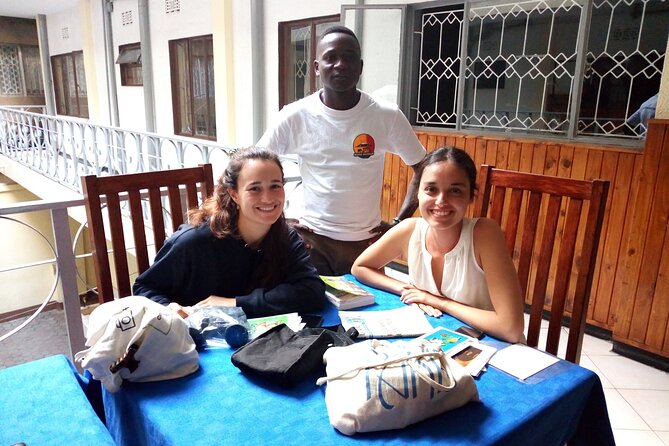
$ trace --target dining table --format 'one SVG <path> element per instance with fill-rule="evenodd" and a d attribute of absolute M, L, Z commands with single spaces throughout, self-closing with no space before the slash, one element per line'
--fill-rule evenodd
<path fill-rule="evenodd" d="M 115 446 L 114 441 L 101 420 L 91 403 L 95 392 L 87 393 L 90 380 L 75 368 L 70 359 L 63 355 L 54 355 L 0 370 L 0 406 L 2 413 L 0 417 L 0 446 L 21 445 L 30 446 L 53 445 L 84 446 Z M 94 383 L 91 388 L 96 389 Z"/>
<path fill-rule="evenodd" d="M 120 390 L 113 393 L 103 389 L 104 410 L 108 429 L 118 446 L 216 445 L 234 445 L 247 444 L 280 445 L 438 445 L 614 445 L 614 441 L 601 382 L 595 372 L 561 359 L 526 379 L 519 379 L 490 365 L 475 380 L 480 399 L 401 429 L 346 435 L 339 432 L 330 424 L 324 396 L 326 386 L 316 386 L 317 377 L 324 376 L 324 369 L 319 369 L 293 387 L 284 387 L 241 372 L 231 363 L 232 347 L 218 347 L 200 351 L 198 371 L 181 378 L 156 382 L 124 382 Z M 395 295 L 355 282 L 374 294 L 375 303 L 357 310 L 374 311 L 398 308 L 404 305 Z M 448 315 L 437 318 L 426 316 L 431 325 L 455 330 L 464 323 Z M 338 309 L 328 303 L 321 314 L 324 326 L 335 326 L 340 323 Z M 485 335 L 480 341 L 501 350 L 510 344 Z"/>

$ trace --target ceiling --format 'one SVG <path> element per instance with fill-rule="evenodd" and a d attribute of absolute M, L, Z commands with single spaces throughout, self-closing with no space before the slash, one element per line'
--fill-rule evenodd
<path fill-rule="evenodd" d="M 27 18 L 33 19 L 39 14 L 47 15 L 73 8 L 79 4 L 79 0 L 0 0 L 0 16 Z"/>

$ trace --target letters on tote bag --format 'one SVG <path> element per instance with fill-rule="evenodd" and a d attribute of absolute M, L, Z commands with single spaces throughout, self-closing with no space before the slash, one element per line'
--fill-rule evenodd
<path fill-rule="evenodd" d="M 417 342 L 369 340 L 349 346 L 329 348 L 324 355 L 327 377 L 317 380 L 318 385 L 327 383 L 325 400 L 331 424 L 343 434 L 351 435 L 357 432 L 367 432 L 401 428 L 465 404 L 470 401 L 479 401 L 478 392 L 473 378 L 444 354 L 440 349 L 427 342 Z"/>
<path fill-rule="evenodd" d="M 77 353 L 74 358 L 111 392 L 118 391 L 123 380 L 136 381 L 157 381 L 181 377 L 198 370 L 198 355 L 187 324 L 180 316 L 166 307 L 141 296 L 131 296 L 102 304 L 91 313 L 87 331 L 87 349 Z"/>

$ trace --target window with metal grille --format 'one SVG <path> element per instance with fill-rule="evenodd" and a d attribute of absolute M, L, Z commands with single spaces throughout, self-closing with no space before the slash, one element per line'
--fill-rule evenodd
<path fill-rule="evenodd" d="M 174 134 L 216 140 L 216 118 L 214 92 L 214 75 L 213 42 L 211 35 L 169 41 L 174 121 Z"/>
<path fill-rule="evenodd" d="M 316 56 L 316 46 L 323 32 L 329 27 L 339 23 L 339 15 L 314 18 L 279 23 L 279 63 L 280 75 L 279 98 L 279 108 L 289 103 L 307 96 L 321 88 L 320 79 L 314 75 L 313 62 Z"/>
<path fill-rule="evenodd" d="M 493 0 L 437 0 L 409 5 L 342 5 L 342 21 L 355 30 L 361 42 L 365 64 L 362 80 L 375 79 L 399 69 L 398 103 L 415 126 L 461 130 L 509 132 L 554 136 L 571 139 L 616 138 L 618 142 L 638 145 L 647 132 L 644 122 L 637 119 L 635 112 L 650 98 L 657 98 L 665 56 L 669 18 L 669 3 L 665 0 L 527 0 L 516 2 Z M 375 20 L 392 9 L 401 12 L 401 20 Z M 397 60 L 397 48 L 387 43 L 393 39 L 399 41 L 399 63 L 392 64 L 387 61 Z M 377 63 L 369 64 L 365 52 L 375 55 Z M 370 23 L 383 30 L 371 29 Z"/>
<path fill-rule="evenodd" d="M 606 136 L 641 140 L 645 135 L 645 125 L 628 120 L 642 103 L 658 92 L 666 47 L 669 18 L 669 2 L 657 0 L 531 0 L 511 3 L 496 1 L 462 3 L 416 10 L 416 62 L 413 72 L 411 111 L 412 121 L 418 126 L 550 134 L 574 138 L 581 136 Z"/>
<path fill-rule="evenodd" d="M 1 44 L 0 47 L 0 95 L 7 96 L 43 96 L 44 92 L 39 54 L 39 47 L 30 45 Z"/>

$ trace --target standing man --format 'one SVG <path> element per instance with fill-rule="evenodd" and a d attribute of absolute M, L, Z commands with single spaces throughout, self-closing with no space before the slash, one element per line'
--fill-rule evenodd
<path fill-rule="evenodd" d="M 324 85 L 320 91 L 284 107 L 279 114 L 278 122 L 266 132 L 257 144 L 282 154 L 297 154 L 304 190 L 304 214 L 295 227 L 310 248 L 310 258 L 321 275 L 340 275 L 349 273 L 353 262 L 364 249 L 394 224 L 412 215 L 417 206 L 411 200 L 413 190 L 408 190 L 403 205 L 392 223 L 383 221 L 379 212 L 383 177 L 384 153 L 388 152 L 398 154 L 406 164 L 414 168 L 424 157 L 425 151 L 406 118 L 395 104 L 376 101 L 369 95 L 356 88 L 363 66 L 359 41 L 350 29 L 340 26 L 335 26 L 326 30 L 318 44 L 314 69 Z"/>

